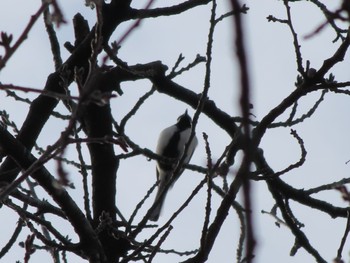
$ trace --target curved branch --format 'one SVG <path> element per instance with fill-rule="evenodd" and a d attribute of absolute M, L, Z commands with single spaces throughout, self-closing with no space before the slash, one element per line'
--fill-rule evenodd
<path fill-rule="evenodd" d="M 255 177 L 252 177 L 256 180 L 270 180 L 274 178 L 278 177 L 286 173 L 303 165 L 306 160 L 307 151 L 306 151 L 303 140 L 302 139 L 296 132 L 295 130 L 291 130 L 291 134 L 292 134 L 294 138 L 296 138 L 301 149 L 301 156 L 299 160 L 297 162 L 290 165 L 284 169 L 273 174 Z"/>
<path fill-rule="evenodd" d="M 173 6 L 160 8 L 148 9 L 131 9 L 130 12 L 130 18 L 133 19 L 138 19 L 154 17 L 165 16 L 176 15 L 186 11 L 190 10 L 196 6 L 205 5 L 212 1 L 213 0 L 189 0 L 187 1 Z"/>
<path fill-rule="evenodd" d="M 282 113 L 296 102 L 302 97 L 316 90 L 324 88 L 324 86 L 322 85 L 313 85 L 315 86 L 302 87 L 298 88 L 295 90 L 289 95 L 278 105 L 269 112 L 260 122 L 253 131 L 253 145 L 259 146 L 261 140 L 267 129 L 272 124 L 275 119 L 279 117 Z"/>

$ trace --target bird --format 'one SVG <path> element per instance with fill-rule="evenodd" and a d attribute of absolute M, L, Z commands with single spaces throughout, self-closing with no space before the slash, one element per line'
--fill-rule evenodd
<path fill-rule="evenodd" d="M 167 192 L 162 194 L 173 174 L 178 162 L 184 153 L 185 147 L 189 140 L 191 134 L 192 120 L 186 109 L 185 113 L 178 117 L 177 123 L 164 129 L 159 136 L 156 151 L 157 154 L 163 157 L 174 159 L 173 163 L 157 160 L 156 168 L 156 172 L 158 184 L 158 190 L 153 204 L 157 203 L 150 216 L 150 221 L 158 221 L 165 199 Z M 198 143 L 198 140 L 195 134 L 189 145 L 183 164 L 188 164 Z M 181 168 L 171 186 L 172 186 L 185 169 Z M 168 191 L 170 187 L 167 188 L 166 191 Z"/>

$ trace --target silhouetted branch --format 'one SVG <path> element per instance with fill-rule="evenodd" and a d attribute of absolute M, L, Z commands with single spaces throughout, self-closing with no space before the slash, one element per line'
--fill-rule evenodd
<path fill-rule="evenodd" d="M 298 38 L 297 34 L 294 28 L 291 16 L 291 12 L 288 0 L 285 0 L 283 1 L 286 9 L 287 15 L 287 23 L 291 31 L 293 38 L 294 50 L 295 50 L 297 65 L 298 72 L 304 77 L 305 75 L 305 70 L 303 66 L 302 55 L 300 49 L 301 47 Z"/>
<path fill-rule="evenodd" d="M 5 49 L 5 55 L 2 57 L 0 57 L 0 71 L 5 67 L 7 62 L 12 56 L 23 42 L 27 39 L 28 35 L 28 34 L 33 27 L 35 23 L 47 7 L 49 5 L 48 2 L 43 2 L 39 9 L 38 10 L 34 15 L 32 15 L 30 20 L 18 39 L 11 47 L 12 37 L 12 35 L 8 35 L 2 31 L 1 34 L 0 46 L 3 46 Z"/>
<path fill-rule="evenodd" d="M 342 254 L 346 240 L 350 231 L 350 213 L 349 211 L 347 219 L 346 226 L 343 237 L 342 237 L 340 245 L 337 252 L 337 256 L 335 260 L 335 262 L 340 262 L 340 261 L 342 258 Z"/>
<path fill-rule="evenodd" d="M 8 241 L 0 251 L 0 258 L 3 258 L 9 251 L 16 241 L 21 232 L 23 228 L 23 222 L 20 218 L 17 223 L 17 225 Z"/>
<path fill-rule="evenodd" d="M 286 173 L 303 165 L 306 160 L 306 157 L 307 153 L 303 141 L 296 132 L 295 130 L 291 130 L 291 134 L 292 134 L 294 138 L 296 138 L 301 149 L 301 155 L 299 161 L 298 161 L 295 163 L 290 165 L 286 168 L 278 172 L 276 172 L 273 174 L 261 176 L 254 176 L 253 179 L 258 180 L 270 180 L 276 177 L 278 177 Z M 260 174 L 260 171 L 256 171 L 259 172 Z"/>
<path fill-rule="evenodd" d="M 100 262 L 102 249 L 90 224 L 86 219 L 84 215 L 62 186 L 54 179 L 44 167 L 40 165 L 40 166 L 33 170 L 32 177 L 40 184 L 62 209 L 81 240 L 80 247 L 86 255 L 96 262 Z M 12 158 L 22 169 L 26 170 L 34 164 L 36 160 L 24 147 L 21 143 L 13 137 L 5 130 L 0 125 L 0 149 Z M 0 194 L 4 198 L 4 190 Z"/>
<path fill-rule="evenodd" d="M 211 0 L 188 0 L 184 2 L 177 5 L 162 8 L 146 9 L 137 10 L 135 9 L 131 9 L 130 13 L 130 18 L 134 19 L 139 18 L 145 18 L 154 17 L 165 16 L 176 15 L 196 7 L 197 6 L 204 5 L 208 4 Z"/>

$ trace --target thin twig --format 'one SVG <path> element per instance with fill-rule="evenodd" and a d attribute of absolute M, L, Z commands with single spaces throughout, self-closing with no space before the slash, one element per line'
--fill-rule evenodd
<path fill-rule="evenodd" d="M 0 259 L 8 253 L 8 252 L 11 248 L 13 246 L 22 230 L 23 226 L 24 226 L 23 221 L 22 219 L 19 219 L 17 223 L 17 225 L 13 233 L 8 241 L 0 251 Z"/>
<path fill-rule="evenodd" d="M 256 245 L 253 221 L 252 212 L 253 212 L 251 198 L 250 181 L 247 176 L 250 170 L 254 157 L 255 147 L 258 147 L 252 143 L 251 132 L 251 127 L 249 123 L 251 99 L 250 96 L 250 80 L 247 56 L 246 53 L 245 39 L 244 38 L 245 34 L 243 28 L 242 14 L 239 11 L 233 18 L 235 31 L 236 31 L 235 37 L 236 53 L 238 60 L 240 72 L 240 105 L 243 121 L 242 125 L 243 133 L 242 140 L 243 138 L 243 150 L 244 154 L 241 166 L 237 175 L 238 179 L 237 184 L 238 186 L 241 179 L 242 181 L 244 200 L 244 206 L 247 211 L 246 216 L 247 237 L 246 242 L 246 258 L 248 263 L 250 263 L 254 255 L 255 244 Z M 231 4 L 234 10 L 239 10 L 241 5 L 239 0 L 231 0 Z"/>
<path fill-rule="evenodd" d="M 86 216 L 89 221 L 92 222 L 92 215 L 90 207 L 89 189 L 88 186 L 88 177 L 87 166 L 84 159 L 82 151 L 82 147 L 80 142 L 76 142 L 76 149 L 80 163 L 80 172 L 82 176 L 83 187 L 84 197 L 83 195 L 84 203 L 84 207 Z M 76 129 L 75 129 L 74 133 L 75 139 L 79 139 L 79 135 Z"/>
<path fill-rule="evenodd" d="M 346 226 L 343 237 L 342 237 L 340 245 L 337 252 L 337 256 L 335 260 L 339 260 L 335 262 L 340 262 L 340 261 L 342 257 L 342 252 L 348 235 L 350 231 L 350 214 L 348 210 L 348 215 L 347 219 Z"/>
<path fill-rule="evenodd" d="M 206 240 L 206 236 L 208 229 L 210 217 L 211 209 L 212 189 L 212 177 L 213 173 L 212 166 L 212 159 L 210 147 L 207 134 L 203 132 L 203 138 L 205 142 L 205 146 L 207 158 L 207 163 L 208 173 L 206 174 L 207 182 L 207 198 L 205 210 L 205 216 L 203 225 L 202 229 L 202 233 L 201 237 L 200 244 L 204 247 Z"/>
<path fill-rule="evenodd" d="M 48 7 L 43 11 L 44 22 L 49 39 L 52 53 L 56 71 L 62 66 L 62 60 L 61 56 L 60 47 L 55 30 L 52 22 L 51 15 L 49 8 Z M 42 2 L 47 2 L 47 0 L 42 0 Z M 54 1 L 56 5 L 57 8 L 57 3 Z"/>
<path fill-rule="evenodd" d="M 69 99 L 74 100 L 79 100 L 79 97 L 75 96 L 70 96 L 55 92 L 47 90 L 32 88 L 9 84 L 0 84 L 0 90 L 6 90 L 4 91 L 12 90 L 16 90 L 21 91 L 27 93 L 29 92 L 36 93 L 46 96 L 51 97 L 57 99 L 61 99 L 65 100 Z"/>
<path fill-rule="evenodd" d="M 161 237 L 157 243 L 149 257 L 148 261 L 146 262 L 152 262 L 152 261 L 154 257 L 158 252 L 158 251 L 162 244 L 169 235 L 171 231 L 173 228 L 173 226 L 169 225 L 168 229 L 165 232 Z"/>
<path fill-rule="evenodd" d="M 297 34 L 294 28 L 292 21 L 290 8 L 288 0 L 283 0 L 286 9 L 288 21 L 288 23 L 287 23 L 291 31 L 293 38 L 293 42 L 296 56 L 298 72 L 303 76 L 305 76 L 305 71 L 303 66 L 302 57 L 300 49 L 301 47 L 299 43 Z"/>
<path fill-rule="evenodd" d="M 49 5 L 48 1 L 44 1 L 38 10 L 34 15 L 32 15 L 30 20 L 22 33 L 19 37 L 15 44 L 11 47 L 6 48 L 6 51 L 4 56 L 0 58 L 0 71 L 4 68 L 7 62 L 16 51 L 23 42 L 27 39 L 28 35 L 28 34 L 33 27 L 35 23 L 47 7 Z"/>
<path fill-rule="evenodd" d="M 284 169 L 271 175 L 257 176 L 259 177 L 253 176 L 253 179 L 258 180 L 267 180 L 275 178 L 287 173 L 288 172 L 289 172 L 292 170 L 302 166 L 305 163 L 306 159 L 307 151 L 306 151 L 304 143 L 302 139 L 297 133 L 295 130 L 291 130 L 291 133 L 294 138 L 297 139 L 299 145 L 301 149 L 301 155 L 299 160 L 295 163 L 290 165 Z"/>

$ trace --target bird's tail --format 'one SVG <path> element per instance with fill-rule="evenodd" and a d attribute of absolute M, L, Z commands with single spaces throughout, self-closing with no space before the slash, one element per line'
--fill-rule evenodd
<path fill-rule="evenodd" d="M 161 198 L 162 199 L 159 199 L 161 195 L 163 188 L 164 187 L 159 187 L 157 194 L 155 198 L 154 203 L 158 203 L 152 212 L 150 216 L 150 220 L 153 221 L 158 221 L 163 205 L 165 200 L 166 194 L 165 192 Z"/>

